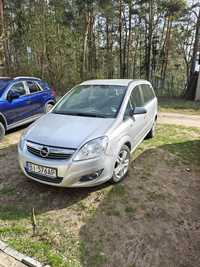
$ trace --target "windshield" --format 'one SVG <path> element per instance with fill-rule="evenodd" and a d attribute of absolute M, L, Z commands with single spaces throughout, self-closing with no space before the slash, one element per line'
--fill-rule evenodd
<path fill-rule="evenodd" d="M 52 111 L 53 113 L 80 116 L 113 118 L 116 117 L 119 110 L 125 94 L 126 90 L 126 86 L 106 85 L 81 85 L 76 87 L 59 102 Z"/>

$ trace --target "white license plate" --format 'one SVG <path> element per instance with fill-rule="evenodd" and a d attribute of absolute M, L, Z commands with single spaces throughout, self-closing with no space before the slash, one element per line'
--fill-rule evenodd
<path fill-rule="evenodd" d="M 32 162 L 27 162 L 26 165 L 28 172 L 29 172 L 45 176 L 53 178 L 56 178 L 57 176 L 57 169 L 48 167 L 35 164 L 31 163 Z"/>

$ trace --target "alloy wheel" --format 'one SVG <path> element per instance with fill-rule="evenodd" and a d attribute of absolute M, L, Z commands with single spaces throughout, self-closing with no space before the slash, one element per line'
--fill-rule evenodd
<path fill-rule="evenodd" d="M 126 174 L 127 174 L 129 166 L 130 160 L 130 154 L 129 150 L 125 147 L 123 147 L 120 151 L 116 161 L 115 164 L 114 170 L 113 179 L 114 182 L 118 182 L 123 179 Z"/>

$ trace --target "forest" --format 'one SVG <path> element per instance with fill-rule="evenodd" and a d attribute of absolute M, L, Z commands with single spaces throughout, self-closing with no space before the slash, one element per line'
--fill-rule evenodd
<path fill-rule="evenodd" d="M 0 30 L 0 68 L 2 76 L 31 75 L 40 77 L 47 80 L 61 94 L 72 86 L 86 79 L 101 78 L 143 78 L 151 81 L 154 86 L 156 93 L 160 96 L 183 96 L 189 99 L 194 99 L 195 89 L 193 85 L 195 79 L 195 65 L 198 58 L 200 47 L 200 4 L 198 0 L 188 1 L 182 0 L 80 0 L 0 0 L 0 13 L 1 17 Z"/>

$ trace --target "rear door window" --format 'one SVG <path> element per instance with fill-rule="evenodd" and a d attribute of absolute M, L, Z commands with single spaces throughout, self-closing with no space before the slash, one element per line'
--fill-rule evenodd
<path fill-rule="evenodd" d="M 30 94 L 40 92 L 41 90 L 41 89 L 37 83 L 33 81 L 28 81 L 26 82 L 29 89 Z"/>

